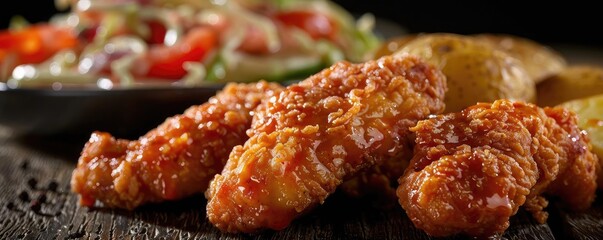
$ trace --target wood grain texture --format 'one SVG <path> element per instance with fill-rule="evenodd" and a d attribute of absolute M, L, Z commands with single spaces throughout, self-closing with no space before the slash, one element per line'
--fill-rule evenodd
<path fill-rule="evenodd" d="M 390 208 L 379 207 L 360 201 L 350 200 L 336 194 L 312 212 L 295 221 L 290 227 L 281 231 L 268 231 L 253 235 L 222 234 L 207 221 L 205 214 L 206 200 L 200 195 L 178 201 L 144 206 L 134 211 L 115 210 L 102 208 L 89 209 L 77 206 L 77 196 L 69 191 L 69 181 L 83 142 L 73 142 L 10 138 L 10 133 L 0 127 L 0 239 L 224 239 L 228 240 L 233 239 L 432 239 L 420 230 L 416 229 L 397 204 Z M 584 213 L 567 213 L 556 204 L 550 204 L 554 209 L 551 218 L 556 229 L 551 228 L 551 224 L 537 225 L 526 212 L 521 211 L 512 218 L 511 226 L 502 237 L 506 239 L 603 239 L 603 203 L 599 199 L 591 210 Z M 464 239 L 461 235 L 446 239 Z"/>
<path fill-rule="evenodd" d="M 564 236 L 568 239 L 575 239 L 594 240 L 603 239 L 603 201 L 597 200 L 591 207 L 591 208 L 583 212 L 576 212 L 565 210 L 562 204 L 556 203 L 554 208 L 554 212 L 550 212 L 558 222 L 559 228 L 556 234 Z M 602 196 L 603 193 L 599 192 L 597 196 Z"/>

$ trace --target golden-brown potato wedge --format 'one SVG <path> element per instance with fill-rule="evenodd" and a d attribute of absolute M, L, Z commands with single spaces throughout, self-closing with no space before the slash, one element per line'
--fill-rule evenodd
<path fill-rule="evenodd" d="M 582 98 L 599 94 L 603 94 L 603 68 L 592 66 L 576 65 L 567 67 L 557 74 L 545 80 L 537 85 L 537 94 L 538 98 L 537 103 L 541 106 L 553 106 L 570 100 Z"/>
<path fill-rule="evenodd" d="M 579 127 L 587 132 L 591 140 L 592 149 L 599 159 L 600 165 L 603 165 L 603 94 L 593 96 L 569 101 L 559 105 L 577 113 L 579 119 L 578 124 Z M 598 180 L 599 188 L 603 188 L 603 175 L 600 168 L 598 170 Z"/>
<path fill-rule="evenodd" d="M 395 54 L 414 54 L 437 66 L 447 76 L 448 90 L 445 98 L 446 112 L 452 112 L 459 111 L 478 102 L 489 102 L 503 98 L 533 102 L 535 98 L 535 88 L 534 83 L 528 75 L 521 62 L 502 51 L 490 45 L 477 40 L 471 37 L 456 34 L 437 33 L 433 34 L 424 34 L 409 42 Z"/>
<path fill-rule="evenodd" d="M 508 53 L 522 62 L 527 72 L 537 84 L 546 78 L 557 73 L 567 66 L 567 61 L 562 55 L 554 50 L 550 47 L 527 38 L 505 34 L 480 34 L 473 36 L 477 38 L 477 39 L 493 45 Z"/>

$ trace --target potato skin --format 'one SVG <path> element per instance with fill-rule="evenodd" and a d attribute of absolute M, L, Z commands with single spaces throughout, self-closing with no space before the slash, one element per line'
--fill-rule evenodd
<path fill-rule="evenodd" d="M 538 83 L 555 74 L 567 67 L 567 60 L 559 53 L 550 47 L 530 39 L 508 34 L 483 34 L 474 35 L 475 38 L 488 44 L 490 44 L 506 52 L 523 63 L 527 72 L 534 81 Z"/>
<path fill-rule="evenodd" d="M 575 112 L 578 117 L 578 126 L 587 132 L 590 138 L 592 147 L 592 152 L 596 154 L 599 159 L 599 165 L 597 169 L 598 180 L 599 189 L 603 189 L 603 172 L 600 167 L 603 166 L 603 94 L 602 94 L 592 96 L 573 100 L 562 103 L 557 106 L 563 107 Z"/>
<path fill-rule="evenodd" d="M 455 112 L 480 102 L 490 102 L 503 98 L 531 102 L 535 102 L 535 85 L 524 68 L 521 62 L 502 51 L 497 49 L 491 45 L 484 43 L 467 36 L 445 33 L 423 34 L 408 43 L 394 54 L 411 54 L 416 55 L 437 66 L 447 78 L 448 88 L 445 99 L 446 107 L 445 112 Z"/>
<path fill-rule="evenodd" d="M 383 56 L 390 55 L 394 54 L 395 53 L 401 49 L 407 44 L 422 34 L 408 34 L 406 35 L 393 37 L 389 39 L 386 39 L 379 48 L 378 48 L 373 57 L 373 59 L 377 59 Z"/>
<path fill-rule="evenodd" d="M 579 65 L 574 65 L 566 68 L 557 74 L 536 85 L 537 87 L 537 103 L 541 106 L 554 106 L 563 102 L 595 95 L 599 94 L 603 94 L 603 68 L 595 66 Z"/>

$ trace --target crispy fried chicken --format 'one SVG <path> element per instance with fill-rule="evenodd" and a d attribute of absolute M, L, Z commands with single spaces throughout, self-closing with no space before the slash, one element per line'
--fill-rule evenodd
<path fill-rule="evenodd" d="M 509 219 L 522 206 L 534 216 L 538 222 L 544 223 L 548 215 L 543 209 L 548 205 L 542 194 L 556 195 L 572 209 L 581 210 L 589 207 L 595 196 L 597 158 L 590 150 L 589 139 L 576 125 L 576 117 L 574 113 L 561 108 L 540 108 L 534 105 L 506 100 L 498 100 L 492 103 L 480 103 L 457 113 L 452 113 L 421 121 L 411 129 L 417 136 L 414 156 L 404 176 L 399 179 L 400 186 L 397 191 L 400 203 L 415 226 L 434 236 L 445 236 L 460 233 L 476 237 L 486 237 L 503 233 L 509 226 Z"/>
<path fill-rule="evenodd" d="M 235 147 L 222 173 L 216 176 L 206 194 L 208 199 L 207 216 L 216 227 L 226 232 L 253 232 L 263 229 L 284 229 L 296 218 L 324 201 L 345 180 L 353 177 L 355 173 L 404 154 L 407 149 L 409 127 L 433 113 L 442 111 L 446 80 L 440 71 L 419 59 L 411 56 L 383 57 L 384 58 L 359 64 L 340 62 L 320 72 L 297 84 L 290 86 L 266 103 L 263 111 L 257 111 L 249 133 L 250 139 L 242 146 Z"/>
<path fill-rule="evenodd" d="M 169 118 L 162 124 L 136 141 L 131 141 L 113 138 L 109 133 L 95 132 L 82 150 L 77 167 L 73 172 L 71 183 L 72 190 L 80 195 L 80 204 L 91 207 L 97 200 L 109 207 L 132 209 L 149 202 L 156 202 L 179 199 L 197 193 L 201 193 L 206 190 L 210 180 L 221 171 L 233 147 L 242 144 L 248 138 L 245 133 L 251 125 L 251 111 L 257 107 L 262 99 L 266 99 L 282 89 L 278 84 L 263 82 L 248 84 L 229 84 L 215 96 L 209 99 L 207 103 L 189 108 L 183 114 Z"/>

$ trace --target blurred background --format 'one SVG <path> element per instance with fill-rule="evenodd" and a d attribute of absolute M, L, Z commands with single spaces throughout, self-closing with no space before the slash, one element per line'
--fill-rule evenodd
<path fill-rule="evenodd" d="M 523 1 L 477 1 L 473 2 L 465 1 L 402 1 L 388 0 L 358 1 L 336 0 L 336 2 L 353 12 L 361 12 L 366 11 L 375 13 L 379 17 L 390 19 L 403 26 L 410 32 L 451 32 L 465 34 L 484 33 L 484 32 L 513 34 L 529 38 L 543 43 L 558 44 L 574 44 L 603 47 L 603 30 L 600 26 L 601 21 L 601 10 L 592 3 L 583 3 L 579 1 L 547 1 L 543 3 Z"/>
<path fill-rule="evenodd" d="M 348 0 L 333 0 L 355 14 L 370 12 L 380 18 L 389 20 L 400 25 L 408 32 L 449 32 L 467 34 L 488 32 L 513 34 L 529 38 L 546 44 L 575 44 L 590 47 L 603 48 L 603 30 L 600 26 L 601 20 L 601 9 L 594 6 L 596 2 L 590 3 L 583 3 L 579 1 L 547 1 L 543 3 L 529 3 L 536 6 L 526 6 L 527 2 L 511 1 L 482 1 L 470 3 L 455 1 L 420 1 L 386 0 L 358 1 Z M 30 22 L 44 21 L 57 12 L 53 0 L 17 0 L 4 5 L 1 10 L 0 28 L 6 28 L 11 17 L 15 15 L 20 15 Z"/>
<path fill-rule="evenodd" d="M 461 34 L 497 33 L 517 35 L 553 47 L 571 64 L 586 64 L 603 66 L 603 29 L 599 26 L 601 22 L 601 10 L 592 3 L 583 3 L 579 1 L 562 1 L 526 5 L 517 1 L 483 1 L 476 3 L 467 3 L 456 1 L 354 0 L 332 0 L 355 15 L 371 13 L 378 18 L 378 30 L 388 29 L 377 34 L 386 36 L 419 33 L 447 32 Z M 7 116 L 11 122 L 34 128 L 39 127 L 47 132 L 61 130 L 65 127 L 80 133 L 84 132 L 86 136 L 93 130 L 101 130 L 136 137 L 163 121 L 167 117 L 179 113 L 194 103 L 199 103 L 200 99 L 197 92 L 191 91 L 184 95 L 182 91 L 175 92 L 165 91 L 164 95 L 150 94 L 131 95 L 131 93 L 120 95 L 126 101 L 111 95 L 102 95 L 98 98 L 83 97 L 87 101 L 71 101 L 70 109 L 66 108 L 62 101 L 69 101 L 67 98 L 52 98 L 42 106 L 37 99 L 26 95 L 21 96 L 28 101 L 16 101 L 9 95 L 5 95 L 7 109 L 12 109 L 18 114 L 8 114 L 4 112 L 0 103 L 0 116 Z M 47 21 L 58 12 L 54 0 L 18 0 L 5 4 L 0 10 L 0 29 L 5 29 L 13 16 L 19 16 L 32 23 Z M 50 113 L 46 115 L 57 119 L 54 125 L 38 117 L 41 113 Z M 45 107 L 52 103 L 60 109 L 72 110 L 68 114 L 55 114 L 55 108 Z M 26 103 L 45 110 L 38 112 L 20 106 Z M 213 95 L 214 90 L 204 93 L 206 97 Z M 139 118 L 144 115 L 145 124 L 141 124 Z M 121 116 L 112 113 L 121 111 Z M 55 118 L 59 115 L 67 120 Z M 81 109 L 95 109 L 88 112 Z M 153 105 L 146 100 L 151 98 Z M 102 114 L 104 110 L 111 114 Z M 384 23 L 389 27 L 383 28 Z M 9 102 L 18 104 L 8 105 Z M 32 123 L 31 119 L 37 120 Z"/>

